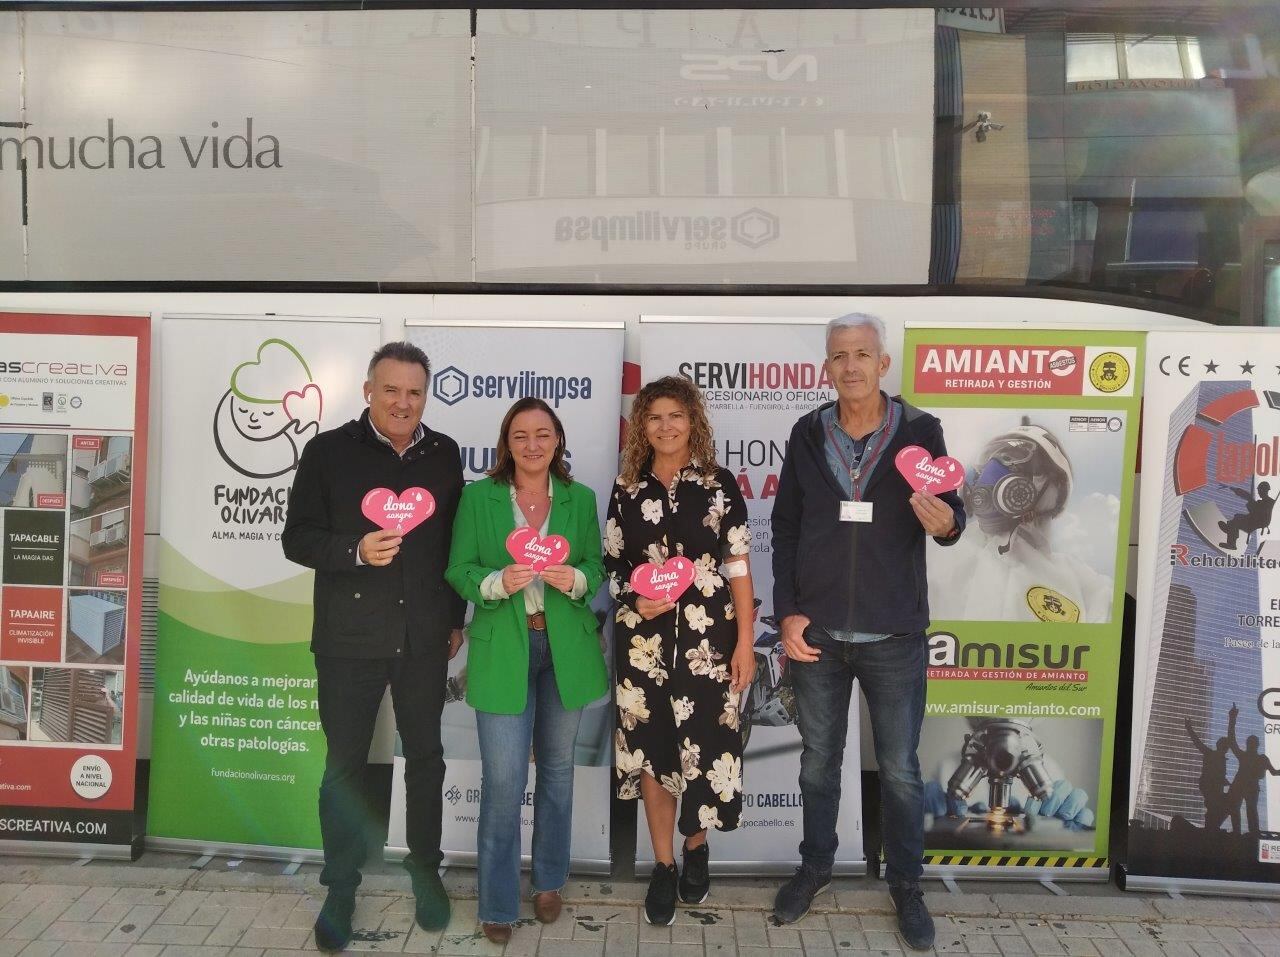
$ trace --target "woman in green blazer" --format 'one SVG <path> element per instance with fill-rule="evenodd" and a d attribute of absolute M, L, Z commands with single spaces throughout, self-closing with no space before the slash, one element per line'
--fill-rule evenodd
<path fill-rule="evenodd" d="M 557 414 L 541 399 L 525 398 L 513 404 L 501 424 L 495 465 L 486 478 L 464 489 L 454 524 L 447 580 L 476 609 L 468 630 L 467 701 L 476 711 L 483 775 L 478 841 L 479 918 L 487 939 L 505 944 L 519 915 L 520 809 L 527 782 L 531 744 L 536 765 L 532 881 L 535 917 L 547 924 L 557 919 L 569 866 L 575 740 L 583 707 L 607 693 L 607 672 L 590 603 L 603 578 L 599 525 L 594 492 L 571 478 L 564 458 L 565 434 Z M 568 542 L 568 556 L 537 571 L 514 562 L 505 545 L 514 529 L 527 526 L 541 536 L 561 536 Z"/>

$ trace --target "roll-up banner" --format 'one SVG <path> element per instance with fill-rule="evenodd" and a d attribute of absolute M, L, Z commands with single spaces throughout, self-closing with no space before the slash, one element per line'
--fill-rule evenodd
<path fill-rule="evenodd" d="M 142 851 L 134 813 L 142 575 L 143 516 L 150 356 L 150 319 L 140 316 L 0 313 L 7 362 L 0 363 L 0 778 L 0 852 L 129 858 Z"/>
<path fill-rule="evenodd" d="M 801 744 L 780 630 L 773 616 L 770 514 L 791 429 L 799 417 L 836 396 L 823 368 L 825 319 L 793 318 L 748 319 L 663 316 L 641 316 L 642 382 L 668 375 L 684 375 L 702 387 L 714 432 L 718 462 L 735 473 L 747 504 L 751 531 L 751 573 L 758 606 L 755 630 L 757 673 L 740 713 L 744 740 L 742 817 L 737 831 L 714 835 L 713 869 L 721 873 L 788 873 L 798 864 L 803 814 L 798 779 Z M 835 873 L 860 874 L 866 871 L 862 832 L 858 705 L 855 693 L 849 713 L 848 745 L 844 756 Z M 655 860 L 643 822 L 637 829 L 637 872 L 646 873 Z"/>
<path fill-rule="evenodd" d="M 922 458 L 905 466 L 959 487 L 969 521 L 960 542 L 945 548 L 929 543 L 928 570 L 931 614 L 928 697 L 919 753 L 926 788 L 926 871 L 944 876 L 1106 880 L 1117 684 L 1142 376 L 1142 334 L 1075 330 L 908 328 L 905 332 L 903 396 L 941 419 L 950 460 Z"/>
<path fill-rule="evenodd" d="M 555 409 L 566 431 L 566 453 L 574 478 L 595 491 L 602 522 L 617 469 L 624 326 L 621 322 L 555 322 L 440 320 L 407 323 L 407 338 L 425 350 L 432 360 L 433 374 L 425 417 L 433 428 L 453 437 L 460 445 L 466 481 L 479 480 L 495 462 L 497 434 L 504 415 L 513 402 L 528 395 L 542 398 Z M 466 704 L 466 644 L 452 662 L 442 723 L 446 765 L 442 846 L 447 863 L 474 863 L 482 781 L 478 738 L 473 710 Z M 612 756 L 611 698 L 605 697 L 585 708 L 576 743 L 572 849 L 572 869 L 582 873 L 609 873 L 609 792 Z M 404 765 L 397 736 L 387 857 L 406 855 Z M 535 772 L 531 765 L 522 823 L 522 852 L 526 860 L 531 852 Z M 594 601 L 597 617 L 603 622 L 611 600 L 603 586 Z"/>
<path fill-rule="evenodd" d="M 309 648 L 312 613 L 312 572 L 284 559 L 280 543 L 294 472 L 306 441 L 359 415 L 368 359 L 381 342 L 379 320 L 240 316 L 166 316 L 162 326 L 162 487 L 159 603 L 148 827 L 148 845 L 279 858 L 309 857 L 321 846 L 315 805 L 326 752 L 316 704 L 314 664 Z"/>
<path fill-rule="evenodd" d="M 1202 332 L 1151 332 L 1148 338 L 1140 524 L 1131 781 L 1126 888 L 1184 887 L 1198 892 L 1280 896 L 1280 685 L 1280 517 L 1274 512 L 1280 477 L 1280 368 L 1275 364 L 1280 337 L 1274 330 L 1214 330 Z"/>

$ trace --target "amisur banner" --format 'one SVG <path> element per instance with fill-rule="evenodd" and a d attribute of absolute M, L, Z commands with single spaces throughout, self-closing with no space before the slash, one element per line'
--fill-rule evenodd
<path fill-rule="evenodd" d="M 292 482 L 302 449 L 312 437 L 360 415 L 368 359 L 381 342 L 378 320 L 203 316 L 165 318 L 162 328 L 163 448 L 159 602 L 148 835 L 172 845 L 194 844 L 202 848 L 257 848 L 263 854 L 321 846 L 315 801 L 326 752 L 316 704 L 314 663 L 309 647 L 312 618 L 312 572 L 285 560 L 280 543 Z"/>
<path fill-rule="evenodd" d="M 969 521 L 960 542 L 945 548 L 929 544 L 928 565 L 931 616 L 928 697 L 919 753 L 926 786 L 926 864 L 944 872 L 1013 867 L 1105 880 L 1122 615 L 1142 377 L 1142 334 L 1125 332 L 907 327 L 903 357 L 903 396 L 941 419 L 952 467 L 964 471 L 960 491 Z"/>
<path fill-rule="evenodd" d="M 1257 885 L 1231 888 L 1230 883 L 1280 881 L 1280 604 L 1280 518 L 1274 511 L 1280 487 L 1280 379 L 1274 330 L 1215 330 L 1151 333 L 1148 338 L 1135 663 L 1133 738 L 1126 884 L 1133 887 L 1219 883 L 1236 892 L 1257 894 Z"/>

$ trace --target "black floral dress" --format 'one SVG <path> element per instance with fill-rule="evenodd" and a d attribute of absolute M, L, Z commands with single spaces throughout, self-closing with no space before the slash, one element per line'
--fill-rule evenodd
<path fill-rule="evenodd" d="M 648 470 L 635 485 L 614 484 L 604 536 L 604 558 L 612 593 L 619 602 L 615 622 L 617 728 L 615 738 L 615 765 L 620 799 L 638 798 L 641 772 L 647 772 L 680 801 L 679 829 L 686 837 L 706 828 L 732 830 L 738 826 L 742 802 L 742 742 L 739 723 L 739 696 L 730 691 L 730 662 L 738 636 L 729 584 L 718 571 L 724 560 L 749 555 L 750 543 L 746 506 L 732 473 L 724 469 L 707 479 L 692 464 L 677 474 L 669 490 Z M 647 622 L 637 613 L 630 578 L 633 568 L 646 562 L 660 563 L 681 554 L 695 563 L 695 581 L 677 600 L 675 610 Z"/>

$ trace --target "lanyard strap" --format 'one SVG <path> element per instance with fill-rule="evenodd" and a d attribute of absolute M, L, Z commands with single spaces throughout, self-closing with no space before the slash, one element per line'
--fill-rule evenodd
<path fill-rule="evenodd" d="M 841 462 L 848 471 L 850 479 L 851 491 L 854 500 L 860 500 L 859 482 L 862 470 L 860 464 L 864 461 L 868 461 L 870 466 L 874 466 L 891 431 L 894 419 L 894 409 L 891 400 L 887 407 L 885 419 L 879 431 L 880 437 L 868 456 L 864 445 L 864 452 L 851 464 L 844 454 L 834 432 L 834 426 L 838 421 L 838 411 L 833 414 L 832 423 L 826 431 Z"/>

